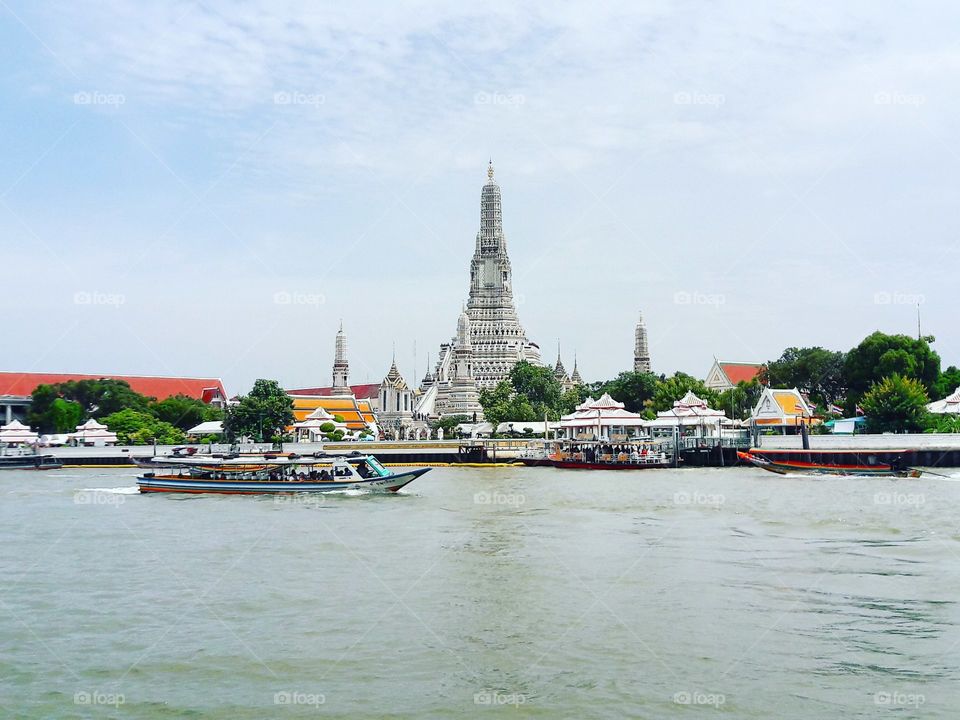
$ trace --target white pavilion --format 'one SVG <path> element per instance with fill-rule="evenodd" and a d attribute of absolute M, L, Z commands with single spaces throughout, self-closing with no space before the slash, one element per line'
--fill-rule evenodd
<path fill-rule="evenodd" d="M 652 435 L 672 435 L 676 427 L 680 427 L 680 436 L 691 438 L 707 438 L 716 439 L 720 437 L 722 428 L 736 426 L 737 422 L 726 417 L 723 411 L 709 408 L 707 402 L 695 395 L 691 390 L 683 398 L 674 402 L 670 410 L 658 412 L 656 419 L 647 423 Z"/>
<path fill-rule="evenodd" d="M 10 445 L 35 444 L 38 440 L 38 434 L 34 432 L 27 426 L 14 418 L 10 423 L 0 426 L 0 445 Z"/>
<path fill-rule="evenodd" d="M 943 399 L 929 403 L 926 407 L 929 412 L 935 414 L 960 414 L 960 387 L 958 387 L 955 392 Z"/>
<path fill-rule="evenodd" d="M 561 417 L 559 438 L 569 440 L 615 442 L 624 442 L 645 436 L 643 430 L 648 422 L 643 416 L 626 410 L 624 404 L 613 399 L 607 392 L 602 397 L 596 400 L 589 398 L 577 407 L 574 413 Z"/>
<path fill-rule="evenodd" d="M 115 445 L 118 441 L 117 435 L 109 430 L 106 425 L 104 425 L 91 418 L 86 422 L 76 427 L 76 432 L 69 434 L 70 439 L 75 445 L 85 446 L 102 447 L 108 445 Z"/>
<path fill-rule="evenodd" d="M 328 423 L 334 425 L 334 429 L 341 429 L 345 434 L 350 431 L 346 423 L 337 422 L 332 414 L 328 413 L 323 407 L 319 407 L 312 412 L 302 421 L 298 422 L 293 425 L 298 442 L 323 442 L 325 434 L 320 428 Z"/>

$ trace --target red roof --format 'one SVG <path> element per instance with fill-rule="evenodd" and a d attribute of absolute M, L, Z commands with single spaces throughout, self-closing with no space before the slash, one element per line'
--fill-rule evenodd
<path fill-rule="evenodd" d="M 380 384 L 378 383 L 351 385 L 350 388 L 352 393 L 358 399 L 374 399 L 378 397 Z M 289 389 L 285 391 L 290 395 L 321 396 L 329 396 L 333 395 L 333 387 L 321 387 L 317 388 Z"/>
<path fill-rule="evenodd" d="M 749 382 L 758 376 L 764 366 L 762 363 L 724 363 L 719 363 L 722 370 L 733 385 L 737 385 L 740 382 Z"/>
<path fill-rule="evenodd" d="M 214 378 L 160 377 L 104 374 L 95 374 L 15 372 L 0 372 L 0 395 L 29 396 L 38 385 L 71 381 L 103 379 L 107 378 L 126 381 L 135 392 L 160 400 L 180 394 L 210 402 L 219 394 L 220 399 L 225 400 L 227 396 L 220 379 Z"/>

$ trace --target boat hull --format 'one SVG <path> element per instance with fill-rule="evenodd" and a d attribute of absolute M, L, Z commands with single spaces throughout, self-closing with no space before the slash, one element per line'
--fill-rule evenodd
<path fill-rule="evenodd" d="M 28 470 L 44 470 L 59 469 L 63 467 L 63 462 L 51 455 L 26 455 L 24 456 L 10 456 L 0 457 L 0 470 L 5 469 Z"/>
<path fill-rule="evenodd" d="M 553 467 L 564 469 L 605 470 L 639 470 L 669 468 L 673 466 L 669 462 L 633 463 L 602 462 L 570 461 L 566 460 L 552 460 L 550 462 Z"/>
<path fill-rule="evenodd" d="M 914 469 L 896 470 L 889 465 L 868 465 L 837 463 L 833 464 L 828 464 L 789 460 L 772 460 L 756 454 L 747 452 L 737 452 L 739 459 L 754 466 L 779 475 L 808 475 L 870 477 L 919 477 L 921 473 Z"/>
<path fill-rule="evenodd" d="M 396 492 L 431 469 L 421 468 L 407 472 L 393 474 L 389 476 L 361 480 L 351 479 L 347 481 L 286 481 L 220 480 L 198 478 L 143 475 L 136 480 L 141 493 L 235 494 L 262 495 L 300 493 L 321 493 L 348 490 L 365 490 L 377 492 Z"/>

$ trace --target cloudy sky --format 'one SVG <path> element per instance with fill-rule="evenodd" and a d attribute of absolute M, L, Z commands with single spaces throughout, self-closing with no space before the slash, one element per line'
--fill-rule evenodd
<path fill-rule="evenodd" d="M 552 363 L 560 340 L 569 368 L 575 349 L 586 380 L 607 378 L 631 366 L 634 322 L 644 311 L 655 370 L 705 375 L 713 359 L 766 360 L 793 344 L 847 349 L 873 330 L 916 333 L 916 303 L 945 363 L 960 364 L 956 317 L 960 165 L 960 8 L 953 3 L 846 2 L 841 4 L 744 2 L 462 3 L 225 2 L 28 2 L 0 0 L 0 248 L 3 369 L 222 376 L 230 393 L 245 391 L 256 377 L 275 377 L 287 386 L 329 384 L 334 334 L 341 318 L 347 331 L 353 382 L 380 380 L 389 366 L 392 345 L 407 379 L 422 377 L 428 352 L 452 335 L 467 288 L 487 159 L 492 156 L 503 192 L 505 224 L 521 321 Z"/>

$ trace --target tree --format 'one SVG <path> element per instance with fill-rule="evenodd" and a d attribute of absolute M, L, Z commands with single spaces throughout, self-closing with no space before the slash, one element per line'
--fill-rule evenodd
<path fill-rule="evenodd" d="M 665 411 L 671 409 L 675 401 L 679 400 L 688 392 L 692 391 L 699 397 L 713 407 L 717 406 L 719 398 L 716 392 L 707 388 L 702 381 L 682 372 L 676 372 L 673 376 L 659 380 L 656 387 L 649 407 L 655 411 Z"/>
<path fill-rule="evenodd" d="M 862 397 L 861 404 L 866 416 L 868 429 L 872 432 L 921 432 L 929 425 L 929 414 L 925 406 L 928 402 L 928 397 L 924 386 L 918 379 L 894 374 L 877 383 Z"/>
<path fill-rule="evenodd" d="M 55 400 L 59 398 L 79 405 L 81 409 L 81 417 L 78 422 L 93 417 L 102 417 L 127 408 L 139 411 L 147 411 L 151 399 L 132 390 L 126 381 L 106 378 L 102 379 L 89 379 L 60 383 L 40 385 L 33 390 L 29 423 L 38 426 L 42 432 L 56 431 L 56 422 L 51 413 Z M 66 421 L 62 414 L 64 407 L 60 405 L 61 420 Z"/>
<path fill-rule="evenodd" d="M 942 372 L 937 382 L 934 393 L 931 395 L 936 399 L 942 399 L 948 396 L 960 388 L 960 369 L 952 365 Z"/>
<path fill-rule="evenodd" d="M 531 364 L 527 361 L 519 361 L 512 368 L 509 375 L 510 383 L 515 393 L 524 397 L 533 406 L 540 405 L 552 410 L 558 409 L 563 391 L 561 385 L 550 368 Z"/>
<path fill-rule="evenodd" d="M 865 338 L 858 346 L 847 353 L 844 364 L 844 376 L 848 389 L 848 410 L 852 410 L 854 405 L 877 383 L 890 376 L 897 375 L 903 378 L 913 378 L 920 382 L 927 393 L 933 392 L 940 375 L 940 357 L 929 347 L 932 337 L 918 339 L 903 335 L 888 335 L 877 331 Z"/>
<path fill-rule="evenodd" d="M 183 430 L 187 430 L 205 421 L 218 420 L 223 419 L 223 412 L 219 408 L 213 407 L 198 399 L 181 394 L 150 404 L 150 411 L 160 420 L 171 424 Z"/>
<path fill-rule="evenodd" d="M 131 445 L 139 445 L 150 444 L 155 441 L 159 444 L 178 444 L 183 442 L 185 438 L 183 431 L 169 423 L 160 420 L 150 413 L 127 408 L 116 412 L 104 417 L 102 421 L 111 431 L 117 433 L 120 444 Z"/>
<path fill-rule="evenodd" d="M 50 412 L 50 418 L 53 424 L 54 432 L 61 433 L 73 432 L 82 421 L 83 409 L 79 403 L 61 398 L 56 398 L 52 404 Z"/>
<path fill-rule="evenodd" d="M 241 397 L 238 404 L 228 408 L 224 421 L 224 430 L 229 438 L 246 437 L 257 438 L 259 442 L 263 442 L 294 423 L 293 402 L 276 380 L 257 379 L 249 394 Z"/>
<path fill-rule="evenodd" d="M 614 380 L 596 384 L 593 389 L 597 397 L 607 392 L 616 400 L 624 403 L 626 409 L 632 412 L 643 413 L 648 403 L 652 400 L 660 379 L 652 373 L 630 371 L 620 373 Z"/>
<path fill-rule="evenodd" d="M 762 392 L 762 385 L 754 378 L 749 383 L 741 381 L 733 388 L 720 392 L 716 402 L 715 408 L 726 412 L 728 417 L 735 419 L 745 419 L 749 417 L 757 403 Z"/>
<path fill-rule="evenodd" d="M 785 350 L 778 360 L 767 363 L 761 374 L 764 383 L 771 387 L 796 388 L 807 395 L 816 403 L 826 407 L 831 404 L 839 404 L 845 399 L 847 390 L 844 374 L 845 353 L 830 351 L 818 346 L 806 348 L 791 347 Z"/>
<path fill-rule="evenodd" d="M 456 435 L 456 426 L 462 423 L 470 423 L 472 418 L 466 415 L 461 414 L 459 415 L 449 415 L 442 417 L 431 423 L 431 429 L 435 432 L 439 429 L 443 429 L 443 435 L 444 439 L 450 439 Z"/>

